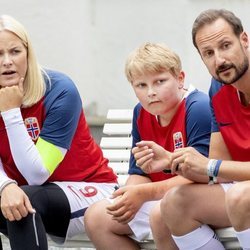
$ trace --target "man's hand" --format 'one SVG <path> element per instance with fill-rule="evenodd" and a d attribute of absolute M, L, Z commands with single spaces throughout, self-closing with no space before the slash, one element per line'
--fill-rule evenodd
<path fill-rule="evenodd" d="M 177 173 L 175 172 L 181 171 L 184 176 L 188 175 L 189 173 L 193 174 L 191 173 L 202 175 L 207 175 L 207 166 L 209 159 L 204 156 L 195 149 L 191 147 L 185 147 L 187 148 L 182 148 L 176 149 L 172 155 L 173 160 L 172 163 L 171 170 L 172 168 L 172 173 Z M 177 165 L 179 169 L 177 171 Z"/>

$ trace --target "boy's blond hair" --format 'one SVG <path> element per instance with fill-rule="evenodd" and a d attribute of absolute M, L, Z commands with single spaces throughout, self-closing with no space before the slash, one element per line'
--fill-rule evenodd
<path fill-rule="evenodd" d="M 0 31 L 8 31 L 19 37 L 27 51 L 27 70 L 24 83 L 24 96 L 22 106 L 30 106 L 38 102 L 43 96 L 45 92 L 46 88 L 44 79 L 42 73 L 41 69 L 36 59 L 28 34 L 23 26 L 17 21 L 13 18 L 7 15 L 2 15 L 0 18 Z"/>
<path fill-rule="evenodd" d="M 155 73 L 159 72 L 168 71 L 174 76 L 177 77 L 182 69 L 181 61 L 178 55 L 167 47 L 166 45 L 158 43 L 145 43 L 132 52 L 128 57 L 126 61 L 125 68 L 125 73 L 128 81 L 132 83 L 134 79 L 146 73 Z"/>

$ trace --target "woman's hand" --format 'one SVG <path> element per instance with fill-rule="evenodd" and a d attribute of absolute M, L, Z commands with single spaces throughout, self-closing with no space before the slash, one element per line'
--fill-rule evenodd
<path fill-rule="evenodd" d="M 0 88 L 0 110 L 1 112 L 9 110 L 15 108 L 20 107 L 22 103 L 23 99 L 23 94 L 24 96 L 23 90 L 23 86 L 24 78 L 20 78 L 20 80 L 18 84 L 16 85 Z"/>
<path fill-rule="evenodd" d="M 1 194 L 1 208 L 3 216 L 10 221 L 20 220 L 28 215 L 28 213 L 35 213 L 35 210 L 33 209 L 28 197 L 21 188 L 19 188 L 16 184 L 12 183 L 11 183 L 4 188 Z"/>

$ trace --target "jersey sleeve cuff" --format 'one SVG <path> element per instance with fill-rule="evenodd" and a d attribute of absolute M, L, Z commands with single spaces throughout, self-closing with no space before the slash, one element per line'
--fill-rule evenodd
<path fill-rule="evenodd" d="M 13 109 L 9 109 L 11 110 L 1 112 L 1 114 L 5 124 L 6 129 L 7 128 L 13 125 L 23 123 L 23 119 L 21 113 L 20 108 L 15 108 Z"/>

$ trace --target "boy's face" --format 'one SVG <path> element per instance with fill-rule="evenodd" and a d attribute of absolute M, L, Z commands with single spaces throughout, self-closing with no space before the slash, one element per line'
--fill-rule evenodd
<path fill-rule="evenodd" d="M 173 110 L 174 110 L 179 103 L 181 98 L 181 90 L 180 90 L 184 83 L 184 74 L 182 71 L 178 77 L 174 77 L 170 72 L 166 71 L 165 72 L 151 73 L 147 73 L 138 77 L 133 81 L 132 86 L 138 99 L 145 110 L 154 115 L 162 116 L 166 115 Z"/>
<path fill-rule="evenodd" d="M 249 60 L 246 51 L 248 47 L 248 37 L 244 31 L 238 38 L 234 33 L 232 28 L 225 20 L 220 18 L 212 23 L 206 25 L 199 30 L 196 35 L 196 43 L 202 59 L 211 75 L 218 80 L 223 83 L 227 84 L 231 84 L 239 80 L 244 74 L 248 70 Z"/>

